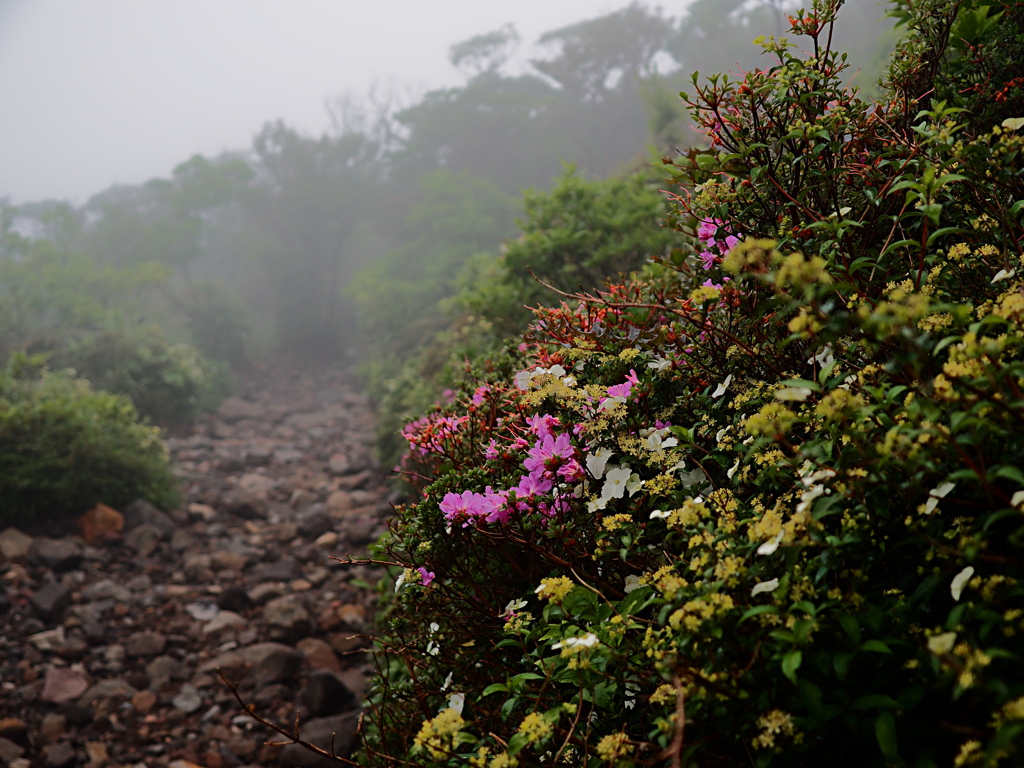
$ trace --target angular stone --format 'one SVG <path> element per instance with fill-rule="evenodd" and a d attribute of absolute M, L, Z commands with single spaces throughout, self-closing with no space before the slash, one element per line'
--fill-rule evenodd
<path fill-rule="evenodd" d="M 65 667 L 55 667 L 47 670 L 44 680 L 43 690 L 40 696 L 42 700 L 50 703 L 59 704 L 76 699 L 88 689 L 89 682 L 85 675 L 73 669 Z"/>
<path fill-rule="evenodd" d="M 285 585 L 279 582 L 265 582 L 256 585 L 248 591 L 247 596 L 250 602 L 256 605 L 262 605 L 275 598 L 282 596 L 285 591 Z"/>
<path fill-rule="evenodd" d="M 30 558 L 42 566 L 58 571 L 67 571 L 76 567 L 82 562 L 84 554 L 81 546 L 73 540 L 68 538 L 56 539 L 41 537 L 34 540 L 31 549 Z"/>
<path fill-rule="evenodd" d="M 309 720 L 301 725 L 300 732 L 301 738 L 329 752 L 333 748 L 336 755 L 346 758 L 350 757 L 354 746 L 356 729 L 359 721 L 359 711 L 354 711 L 343 715 Z M 290 768 L 336 768 L 338 761 L 317 754 L 297 744 L 290 744 L 282 748 L 278 756 L 278 765 Z"/>
<path fill-rule="evenodd" d="M 217 597 L 217 606 L 224 610 L 238 612 L 247 607 L 249 603 L 249 599 L 247 593 L 241 586 L 231 585 L 224 588 Z"/>
<path fill-rule="evenodd" d="M 28 745 L 28 727 L 24 720 L 14 717 L 0 718 L 0 737 L 6 738 L 17 743 L 24 745 Z"/>
<path fill-rule="evenodd" d="M 291 557 L 286 557 L 274 562 L 262 562 L 255 565 L 250 569 L 251 578 L 256 582 L 287 581 L 297 578 L 302 574 L 300 565 L 297 560 Z"/>
<path fill-rule="evenodd" d="M 69 589 L 57 581 L 48 581 L 39 589 L 32 593 L 30 597 L 30 603 L 37 614 L 45 621 L 54 621 L 59 620 L 70 602 L 71 596 Z"/>
<path fill-rule="evenodd" d="M 313 629 L 313 623 L 309 613 L 303 604 L 289 594 L 269 601 L 263 609 L 263 620 L 268 626 L 268 633 L 271 639 L 286 642 L 293 642 L 309 635 Z"/>
<path fill-rule="evenodd" d="M 308 667 L 315 670 L 325 670 L 335 672 L 340 671 L 341 667 L 337 656 L 329 643 L 319 638 L 307 637 L 297 642 L 296 646 L 303 656 Z"/>
<path fill-rule="evenodd" d="M 88 762 L 84 768 L 103 768 L 109 761 L 109 757 L 106 743 L 101 741 L 88 741 L 84 744 Z"/>
<path fill-rule="evenodd" d="M 102 503 L 92 508 L 75 521 L 76 526 L 88 546 L 100 545 L 115 541 L 120 538 L 124 528 L 124 517 L 120 512 Z"/>
<path fill-rule="evenodd" d="M 125 647 L 128 657 L 140 657 L 157 656 L 163 652 L 167 643 L 166 636 L 154 630 L 143 630 L 129 635 L 125 642 Z"/>
<path fill-rule="evenodd" d="M 140 557 L 148 557 L 158 548 L 165 534 L 160 528 L 149 523 L 142 523 L 132 528 L 124 537 L 124 543 L 136 552 Z"/>
<path fill-rule="evenodd" d="M 117 700 L 130 700 L 138 691 L 124 680 L 117 678 L 112 678 L 97 682 L 88 688 L 77 703 L 87 708 L 95 702 L 112 699 Z"/>
<path fill-rule="evenodd" d="M 315 504 L 297 514 L 295 518 L 299 534 L 306 538 L 313 539 L 331 530 L 334 524 L 332 520 L 322 505 Z"/>
<path fill-rule="evenodd" d="M 25 751 L 24 747 L 5 737 L 0 737 L 0 764 L 9 765 L 24 755 Z"/>
<path fill-rule="evenodd" d="M 192 685 L 187 683 L 182 686 L 177 695 L 174 696 L 172 703 L 175 708 L 187 714 L 192 714 L 198 711 L 203 705 L 203 699 L 201 693 Z"/>
<path fill-rule="evenodd" d="M 321 670 L 310 674 L 308 682 L 299 694 L 299 703 L 305 718 L 339 714 L 352 708 L 356 701 L 356 696 L 337 675 L 332 672 Z"/>
<path fill-rule="evenodd" d="M 228 630 L 236 630 L 245 628 L 248 624 L 248 620 L 239 614 L 225 610 L 220 612 L 203 626 L 202 630 L 202 634 L 206 636 L 219 634 Z"/>
<path fill-rule="evenodd" d="M 33 538 L 14 527 L 8 527 L 0 532 L 0 555 L 6 560 L 15 560 L 22 559 L 28 556 L 33 542 Z"/>
<path fill-rule="evenodd" d="M 179 661 L 169 656 L 164 655 L 153 659 L 146 667 L 146 674 L 149 680 L 149 687 L 154 690 L 158 690 L 172 680 L 186 678 L 186 667 Z"/>
<path fill-rule="evenodd" d="M 302 654 L 295 649 L 287 646 L 282 646 L 272 650 L 260 659 L 254 668 L 254 679 L 257 686 L 289 681 L 297 672 L 302 662 Z"/>
<path fill-rule="evenodd" d="M 82 599 L 86 601 L 106 600 L 110 599 L 120 602 L 126 603 L 131 601 L 133 596 L 129 588 L 110 579 L 103 579 L 89 585 L 82 589 Z"/>
<path fill-rule="evenodd" d="M 210 554 L 210 560 L 211 566 L 214 571 L 231 571 L 240 572 L 244 570 L 248 564 L 249 558 L 242 554 L 235 552 L 224 550 L 218 550 Z"/>
<path fill-rule="evenodd" d="M 53 629 L 35 633 L 28 636 L 27 640 L 39 650 L 52 652 L 58 651 L 64 646 L 66 639 L 64 628 L 60 626 Z"/>
<path fill-rule="evenodd" d="M 76 759 L 74 748 L 70 742 L 65 740 L 58 742 L 44 750 L 44 758 L 43 762 L 46 768 L 65 768 L 75 763 Z"/>
<path fill-rule="evenodd" d="M 171 536 L 177 527 L 173 520 L 166 513 L 144 500 L 140 499 L 134 501 L 124 509 L 125 529 L 130 529 L 142 524 L 148 524 L 157 528 L 166 536 Z"/>
<path fill-rule="evenodd" d="M 244 400 L 238 397 L 229 397 L 222 402 L 218 410 L 218 416 L 224 421 L 230 424 L 246 419 L 260 419 L 265 416 L 266 411 L 265 407 L 252 401 Z"/>

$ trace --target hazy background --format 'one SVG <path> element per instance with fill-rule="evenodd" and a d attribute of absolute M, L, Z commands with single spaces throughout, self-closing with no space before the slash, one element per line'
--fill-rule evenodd
<path fill-rule="evenodd" d="M 0 149 L 0 194 L 15 203 L 44 198 L 63 198 L 78 202 L 114 183 L 133 184 L 167 173 L 179 162 L 196 153 L 209 155 L 246 147 L 264 122 L 280 118 L 302 132 L 317 134 L 329 128 L 325 99 L 345 91 L 364 92 L 374 81 L 416 95 L 465 80 L 448 61 L 449 45 L 512 22 L 523 40 L 516 59 L 524 62 L 540 33 L 627 7 L 625 0 L 518 0 L 514 4 L 473 0 L 392 0 L 386 3 L 341 0 L 0 0 L 0 103 L 3 107 Z M 666 15 L 679 15 L 690 0 L 661 4 Z"/>

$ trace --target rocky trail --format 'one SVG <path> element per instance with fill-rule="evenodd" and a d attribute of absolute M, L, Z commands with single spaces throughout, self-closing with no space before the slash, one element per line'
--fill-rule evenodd
<path fill-rule="evenodd" d="M 115 536 L 88 528 L 83 534 L 52 530 L 6 528 L 0 539 L 0 766 L 60 768 L 291 766 L 340 765 L 297 746 L 266 745 L 281 738 L 247 715 L 217 673 L 237 683 L 239 695 L 265 718 L 285 725 L 301 717 L 301 737 L 327 747 L 334 732 L 337 753 L 349 751 L 371 662 L 367 650 L 378 569 L 330 559 L 366 556 L 367 546 L 384 531 L 390 510 L 383 474 L 370 457 L 375 425 L 369 404 L 342 371 L 307 373 L 263 372 L 190 435 L 169 440 L 186 498 L 180 509 L 160 510 L 140 501 L 123 510 L 123 533 Z"/>

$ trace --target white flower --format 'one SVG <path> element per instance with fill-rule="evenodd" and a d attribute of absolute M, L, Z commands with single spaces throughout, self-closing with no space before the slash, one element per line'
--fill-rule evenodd
<path fill-rule="evenodd" d="M 741 460 L 737 459 L 733 466 L 727 471 L 727 478 L 731 481 L 738 470 L 740 466 L 740 461 Z"/>
<path fill-rule="evenodd" d="M 724 395 L 726 391 L 732 380 L 732 376 L 730 373 L 723 382 L 718 385 L 718 386 L 712 394 L 712 397 L 718 398 Z"/>
<path fill-rule="evenodd" d="M 514 599 L 507 604 L 502 615 L 505 616 L 512 614 L 527 606 L 527 601 L 520 599 Z"/>
<path fill-rule="evenodd" d="M 641 479 L 637 473 L 632 473 L 626 482 L 625 487 L 630 497 L 631 497 L 647 482 Z"/>
<path fill-rule="evenodd" d="M 814 499 L 828 492 L 823 485 L 814 485 L 808 490 L 802 493 L 801 500 L 798 504 L 796 509 L 797 513 L 802 514 L 810 510 Z"/>
<path fill-rule="evenodd" d="M 598 637 L 592 633 L 588 633 L 582 636 L 565 638 L 563 641 L 552 646 L 553 649 L 580 647 L 594 647 L 598 642 Z"/>
<path fill-rule="evenodd" d="M 565 376 L 567 372 L 561 365 L 556 364 L 546 369 L 538 369 L 538 374 L 545 373 L 560 378 Z"/>
<path fill-rule="evenodd" d="M 955 483 L 951 482 L 944 482 L 929 491 L 929 497 L 926 502 L 925 507 L 924 514 L 930 514 L 934 511 L 938 504 L 940 499 L 948 495 L 951 490 L 955 487 Z"/>
<path fill-rule="evenodd" d="M 449 672 L 444 681 L 441 687 L 442 692 L 446 690 L 451 685 L 453 678 L 453 673 Z"/>
<path fill-rule="evenodd" d="M 771 555 L 777 550 L 784 537 L 784 531 L 781 531 L 768 541 L 761 544 L 757 550 L 757 554 L 762 555 Z"/>
<path fill-rule="evenodd" d="M 751 592 L 752 597 L 765 592 L 773 592 L 779 585 L 779 578 L 773 578 L 773 579 L 756 584 L 753 588 Z"/>
<path fill-rule="evenodd" d="M 689 488 L 701 482 L 710 482 L 706 473 L 698 467 L 687 472 L 680 472 L 679 476 L 681 484 L 684 488 Z"/>
<path fill-rule="evenodd" d="M 805 387 L 787 387 L 777 391 L 774 395 L 775 399 L 781 401 L 805 401 L 812 393 L 812 389 Z"/>
<path fill-rule="evenodd" d="M 1024 489 L 1015 493 L 1011 499 L 1011 506 L 1017 507 L 1024 502 Z"/>
<path fill-rule="evenodd" d="M 831 345 L 826 344 L 818 354 L 808 359 L 806 363 L 810 364 L 816 361 L 820 366 L 824 367 L 834 362 L 834 358 Z"/>
<path fill-rule="evenodd" d="M 644 441 L 644 445 L 649 451 L 656 452 L 668 448 L 678 446 L 678 439 L 674 437 L 669 437 L 665 438 L 664 435 L 668 430 L 667 429 L 653 431 L 648 435 Z"/>
<path fill-rule="evenodd" d="M 650 519 L 666 519 L 671 516 L 671 511 L 663 511 L 659 509 L 650 512 Z"/>
<path fill-rule="evenodd" d="M 395 592 L 397 593 L 404 584 L 406 580 L 407 576 L 407 571 L 403 571 L 396 580 L 395 585 Z"/>
<path fill-rule="evenodd" d="M 716 442 L 721 442 L 724 436 L 726 436 L 728 432 L 728 428 L 721 428 L 716 434 Z"/>
<path fill-rule="evenodd" d="M 587 506 L 588 512 L 592 513 L 606 508 L 609 499 L 602 497 L 588 501 Z"/>
<path fill-rule="evenodd" d="M 440 653 L 440 646 L 432 640 L 427 643 L 426 651 L 429 655 L 436 656 Z"/>
<path fill-rule="evenodd" d="M 801 477 L 801 482 L 808 488 L 818 481 L 835 477 L 836 474 L 834 470 L 825 468 Z"/>
<path fill-rule="evenodd" d="M 518 372 L 515 376 L 515 383 L 516 387 L 522 390 L 526 390 L 530 388 L 534 375 L 534 371 L 525 370 Z"/>
<path fill-rule="evenodd" d="M 667 359 L 659 357 L 655 357 L 654 361 L 647 363 L 647 367 L 659 372 L 664 370 L 671 365 L 671 361 Z"/>
<path fill-rule="evenodd" d="M 448 708 L 455 710 L 460 716 L 464 710 L 465 696 L 463 693 L 452 693 L 448 699 Z"/>
<path fill-rule="evenodd" d="M 641 586 L 640 579 L 641 578 L 632 573 L 625 578 L 624 587 L 624 591 L 628 594 Z"/>
<path fill-rule="evenodd" d="M 959 601 L 963 590 L 973 575 L 976 570 L 971 566 L 967 566 L 953 578 L 950 588 L 954 601 Z"/>
<path fill-rule="evenodd" d="M 605 481 L 601 493 L 601 498 L 607 500 L 614 498 L 622 498 L 632 473 L 628 465 L 623 464 L 607 470 L 605 474 Z"/>
<path fill-rule="evenodd" d="M 608 460 L 613 457 L 612 451 L 606 448 L 602 447 L 587 456 L 585 462 L 588 470 L 594 478 L 599 479 L 603 476 Z"/>
<path fill-rule="evenodd" d="M 1001 269 L 994 277 L 991 282 L 994 283 L 1013 277 L 1015 274 L 1015 270 L 1011 270 Z"/>
<path fill-rule="evenodd" d="M 575 376 L 570 375 L 562 378 L 562 382 L 569 387 L 573 387 L 577 384 L 577 380 Z"/>
<path fill-rule="evenodd" d="M 941 655 L 947 653 L 952 650 L 956 640 L 956 632 L 947 632 L 942 634 L 934 635 L 928 639 L 927 644 L 929 651 L 936 655 Z"/>

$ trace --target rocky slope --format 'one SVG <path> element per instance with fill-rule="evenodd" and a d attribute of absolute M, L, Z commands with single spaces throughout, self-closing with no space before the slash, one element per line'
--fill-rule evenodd
<path fill-rule="evenodd" d="M 335 732 L 335 750 L 346 753 L 358 721 L 359 703 L 371 662 L 366 652 L 378 569 L 330 559 L 366 556 L 366 546 L 384 530 L 390 509 L 383 474 L 372 461 L 373 417 L 367 402 L 341 371 L 307 374 L 263 373 L 190 436 L 169 441 L 187 498 L 180 509 L 162 511 L 140 501 L 123 510 L 124 532 L 116 540 L 89 545 L 78 535 L 52 530 L 3 530 L 0 540 L 0 767 L 143 766 L 202 767 L 337 765 L 298 747 L 265 745 L 280 738 L 246 714 L 217 673 L 219 668 L 263 717 L 286 725 L 300 716 L 303 737 L 326 745 Z"/>

